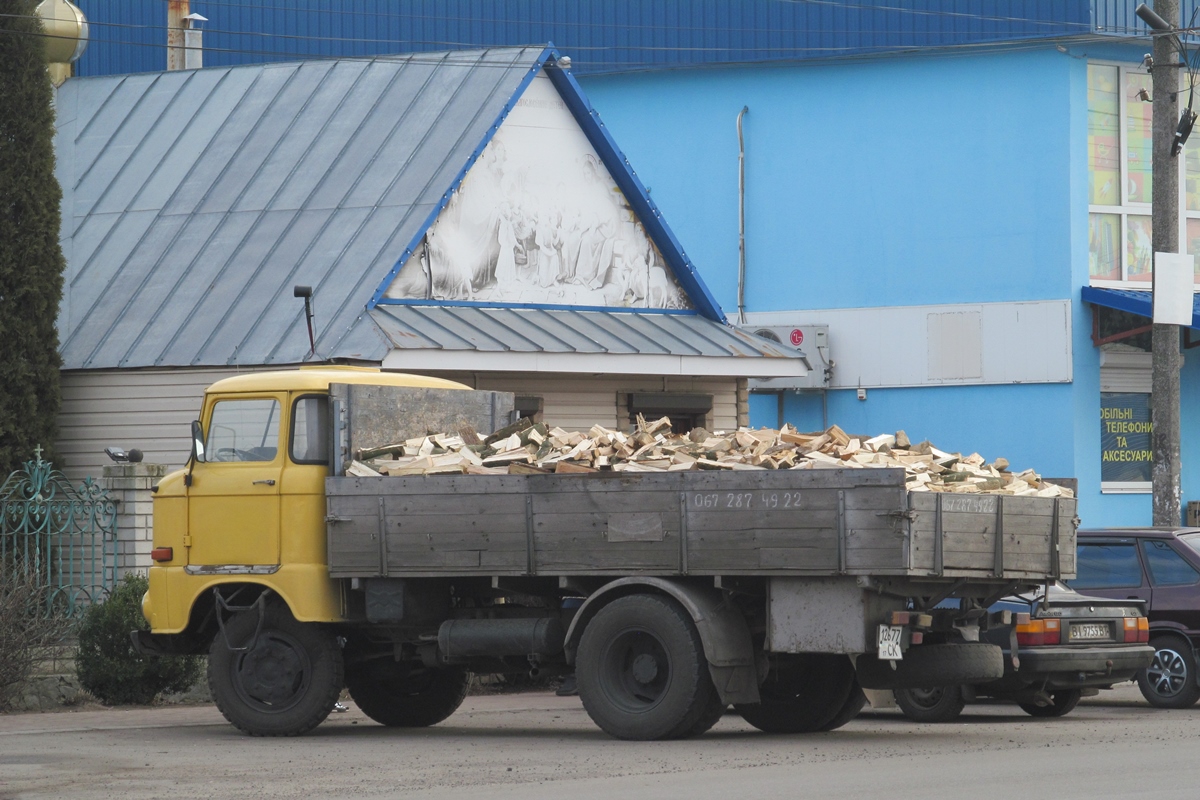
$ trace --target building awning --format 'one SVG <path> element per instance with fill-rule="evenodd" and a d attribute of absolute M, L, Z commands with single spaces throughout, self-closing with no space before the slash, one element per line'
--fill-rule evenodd
<path fill-rule="evenodd" d="M 398 305 L 379 305 L 369 313 L 392 347 L 383 362 L 384 368 L 403 370 L 556 372 L 748 377 L 803 377 L 810 369 L 805 359 L 766 340 L 697 314 L 591 311 L 565 309 Z"/>
<path fill-rule="evenodd" d="M 1142 316 L 1148 319 L 1152 318 L 1152 292 L 1148 290 L 1138 290 L 1092 287 L 1088 286 L 1082 288 L 1082 300 L 1089 303 Z M 1193 314 L 1191 327 L 1200 329 L 1200 293 L 1193 297 Z"/>

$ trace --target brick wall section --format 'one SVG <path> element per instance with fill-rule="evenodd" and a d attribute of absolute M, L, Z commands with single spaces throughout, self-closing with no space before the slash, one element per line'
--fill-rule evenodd
<path fill-rule="evenodd" d="M 150 553 L 152 548 L 152 504 L 153 488 L 166 473 L 167 466 L 159 464 L 135 463 L 107 464 L 103 469 L 103 483 L 118 504 L 116 525 L 118 545 L 117 554 L 118 579 L 131 572 L 146 572 L 151 565 Z"/>

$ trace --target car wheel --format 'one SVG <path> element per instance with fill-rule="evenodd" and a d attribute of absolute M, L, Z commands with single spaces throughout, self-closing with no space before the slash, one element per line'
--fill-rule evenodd
<path fill-rule="evenodd" d="M 1082 695 L 1081 689 L 1055 691 L 1050 693 L 1052 704 L 1039 706 L 1031 703 L 1019 703 L 1020 708 L 1033 717 L 1046 718 L 1062 717 L 1071 712 L 1077 705 Z"/>
<path fill-rule="evenodd" d="M 919 722 L 935 723 L 952 721 L 960 715 L 965 705 L 960 687 L 956 685 L 939 687 L 898 689 L 893 692 L 898 705 L 905 716 L 911 720 Z"/>
<path fill-rule="evenodd" d="M 1159 636 L 1149 642 L 1156 652 L 1150 665 L 1138 673 L 1137 681 L 1142 694 L 1151 705 L 1161 708 L 1183 709 L 1193 706 L 1200 697 L 1200 689 L 1196 680 L 1196 663 L 1191 646 L 1184 639 L 1173 636 Z"/>

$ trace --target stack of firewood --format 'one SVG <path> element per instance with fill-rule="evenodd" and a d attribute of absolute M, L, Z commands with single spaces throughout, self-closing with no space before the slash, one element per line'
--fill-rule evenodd
<path fill-rule="evenodd" d="M 842 468 L 904 468 L 908 489 L 916 491 L 1070 497 L 1070 490 L 1044 482 L 1034 470 L 1010 473 L 1008 460 L 1000 457 L 989 463 L 976 452 L 967 456 L 940 450 L 927 441 L 912 445 L 904 431 L 867 438 L 849 435 L 836 425 L 820 433 L 802 433 L 787 424 L 781 430 L 741 428 L 733 432 L 710 432 L 700 427 L 685 434 L 672 433 L 669 417 L 650 422 L 639 416 L 636 431 L 626 433 L 596 425 L 586 432 L 568 431 L 523 419 L 483 439 L 470 427 L 453 434 L 434 434 L 356 453 L 346 473 L 354 476 L 465 474 L 490 475 L 614 472 L 664 472 L 702 470 L 760 470 Z"/>

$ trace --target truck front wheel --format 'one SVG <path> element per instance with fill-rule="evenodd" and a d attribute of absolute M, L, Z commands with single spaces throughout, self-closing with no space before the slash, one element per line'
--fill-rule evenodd
<path fill-rule="evenodd" d="M 588 714 L 601 729 L 618 739 L 649 740 L 684 738 L 701 734 L 715 723 L 723 709 L 710 676 L 700 637 L 689 615 L 676 601 L 666 597 L 644 594 L 618 598 L 597 612 L 583 632 L 576 658 L 576 673 L 580 697 Z"/>
<path fill-rule="evenodd" d="M 421 665 L 395 661 L 390 658 L 378 658 L 346 666 L 346 686 L 353 700 L 366 715 L 380 724 L 392 727 L 425 727 L 434 725 L 446 719 L 457 710 L 465 698 L 469 683 L 470 673 L 460 668 L 431 669 Z"/>
<path fill-rule="evenodd" d="M 833 729 L 825 727 L 836 721 L 847 704 L 861 692 L 855 684 L 854 668 L 847 656 L 826 654 L 807 654 L 795 656 L 779 656 L 768 672 L 765 680 L 759 687 L 761 703 L 735 705 L 735 709 L 751 725 L 767 733 L 802 733 Z"/>
<path fill-rule="evenodd" d="M 269 604 L 262 608 L 238 613 L 224 626 L 225 636 L 218 633 L 211 646 L 208 665 L 209 686 L 217 706 L 229 722 L 246 733 L 257 736 L 293 736 L 305 733 L 320 724 L 330 713 L 342 688 L 344 678 L 342 653 L 334 634 L 321 626 L 297 622 L 285 607 Z"/>

